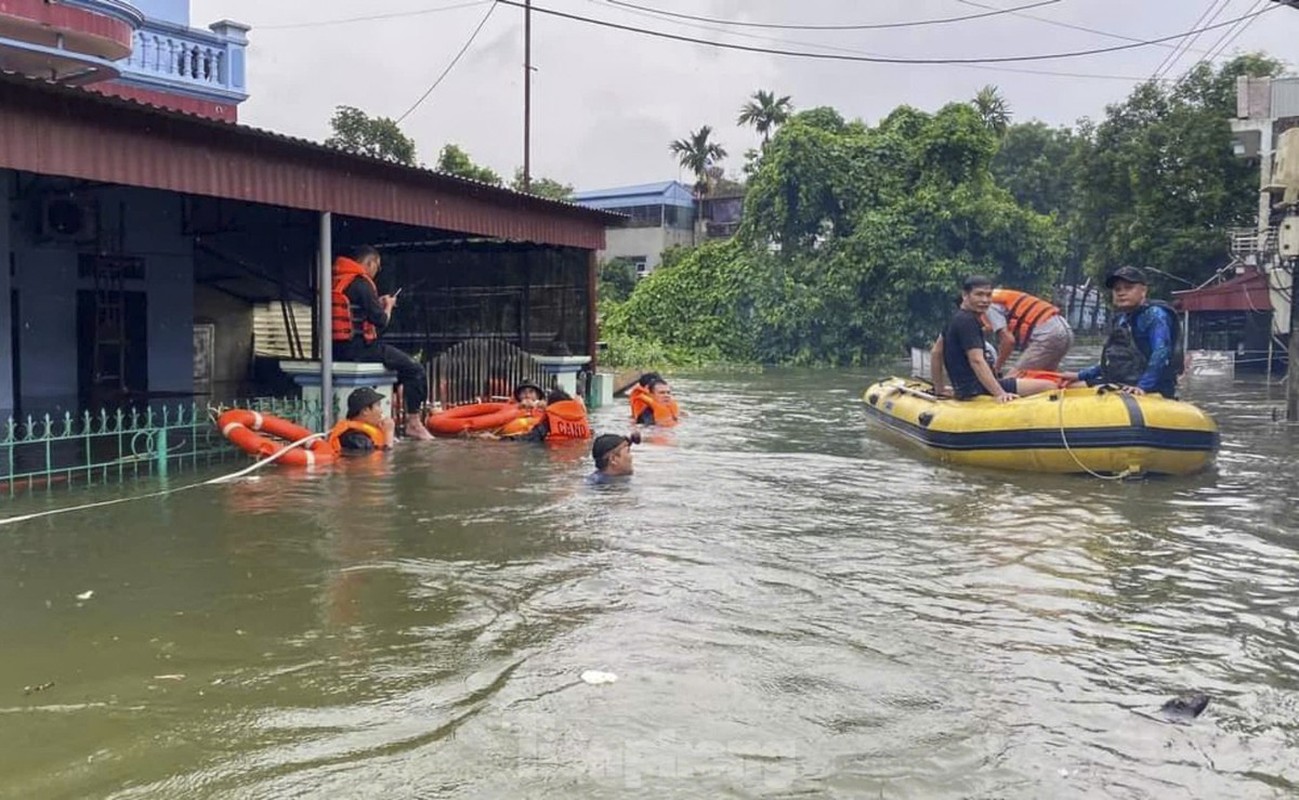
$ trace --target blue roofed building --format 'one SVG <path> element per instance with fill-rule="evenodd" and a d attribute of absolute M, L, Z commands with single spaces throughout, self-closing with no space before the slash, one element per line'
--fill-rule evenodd
<path fill-rule="evenodd" d="M 691 189 L 677 180 L 654 183 L 578 192 L 571 198 L 574 203 L 592 208 L 626 214 L 629 218 L 624 225 L 607 229 L 606 248 L 598 253 L 603 260 L 620 258 L 633 262 L 640 277 L 657 268 L 666 249 L 675 246 L 688 246 L 695 243 L 696 200 Z"/>

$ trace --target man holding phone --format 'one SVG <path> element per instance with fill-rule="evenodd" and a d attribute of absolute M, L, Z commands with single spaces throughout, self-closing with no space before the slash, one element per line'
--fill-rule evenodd
<path fill-rule="evenodd" d="M 355 248 L 346 256 L 339 256 L 334 263 L 332 293 L 332 334 L 334 358 L 339 361 L 376 362 L 397 373 L 398 383 L 403 389 L 407 415 L 405 434 L 414 439 L 429 440 L 433 438 L 424 425 L 420 412 L 427 397 L 427 383 L 424 368 L 404 351 L 380 341 L 381 332 L 389 323 L 400 289 L 393 295 L 379 295 L 374 280 L 381 268 L 381 255 L 374 247 L 366 245 Z"/>

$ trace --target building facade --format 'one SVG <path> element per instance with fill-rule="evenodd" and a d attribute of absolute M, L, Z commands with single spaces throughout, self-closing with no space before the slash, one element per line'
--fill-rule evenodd
<path fill-rule="evenodd" d="M 623 225 L 612 227 L 606 232 L 606 248 L 597 255 L 603 260 L 623 259 L 634 264 L 639 278 L 649 274 L 660 264 L 664 252 L 674 246 L 689 246 L 695 243 L 695 199 L 690 189 L 677 181 L 656 183 L 580 192 L 574 195 L 573 202 L 586 207 L 625 214 L 628 218 Z"/>
<path fill-rule="evenodd" d="M 216 22 L 205 29 L 191 28 L 189 0 L 3 0 L 0 4 L 0 70 L 89 89 L 169 109 L 232 122 L 237 121 L 239 104 L 247 99 L 246 70 L 247 26 L 227 20 Z"/>

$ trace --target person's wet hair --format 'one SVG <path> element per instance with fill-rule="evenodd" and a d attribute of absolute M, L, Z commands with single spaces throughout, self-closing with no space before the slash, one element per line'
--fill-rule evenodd
<path fill-rule="evenodd" d="M 962 291 L 967 294 L 977 288 L 981 288 L 985 287 L 990 288 L 994 285 L 992 280 L 982 275 L 971 275 L 966 277 L 962 285 Z"/>

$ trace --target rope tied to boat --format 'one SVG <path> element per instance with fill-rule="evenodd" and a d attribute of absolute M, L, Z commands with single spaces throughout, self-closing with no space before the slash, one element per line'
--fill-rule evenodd
<path fill-rule="evenodd" d="M 1053 394 L 1058 406 L 1058 424 L 1062 443 L 1066 451 L 1078 466 L 1092 477 L 1103 480 L 1116 481 L 1124 480 L 1138 473 L 1130 467 L 1114 475 L 1106 475 L 1095 471 L 1088 467 L 1077 455 L 1073 450 L 1067 438 L 1067 430 L 1064 418 L 1064 409 L 1066 390 L 1062 388 L 1056 390 Z"/>

